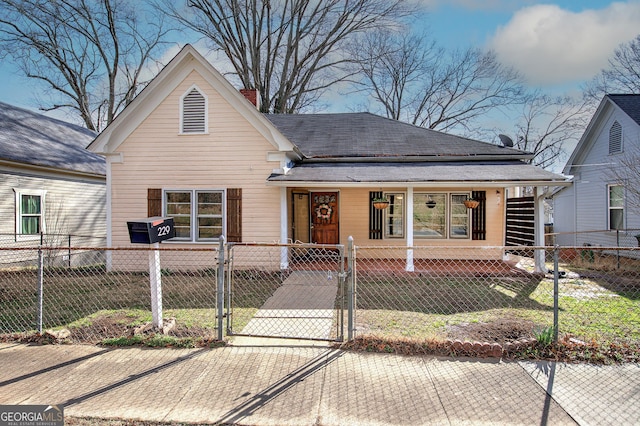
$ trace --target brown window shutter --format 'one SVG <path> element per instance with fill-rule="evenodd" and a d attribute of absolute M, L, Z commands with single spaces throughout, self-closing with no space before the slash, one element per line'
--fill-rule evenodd
<path fill-rule="evenodd" d="M 148 195 L 147 199 L 148 203 L 148 210 L 147 215 L 148 217 L 161 216 L 162 214 L 162 189 L 156 189 L 148 188 Z"/>
<path fill-rule="evenodd" d="M 369 205 L 369 240 L 379 240 L 383 239 L 383 211 L 376 209 L 373 205 L 373 200 L 376 198 L 380 198 L 383 196 L 383 192 L 379 191 L 380 192 L 370 192 L 369 195 L 370 200 Z"/>
<path fill-rule="evenodd" d="M 472 218 L 472 240 L 486 240 L 486 191 L 472 191 L 472 197 L 480 202 L 477 208 L 471 210 Z"/>
<path fill-rule="evenodd" d="M 229 188 L 227 191 L 227 242 L 242 242 L 242 188 Z"/>

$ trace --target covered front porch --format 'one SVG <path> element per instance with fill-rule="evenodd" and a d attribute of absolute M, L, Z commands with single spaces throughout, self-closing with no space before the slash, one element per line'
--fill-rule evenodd
<path fill-rule="evenodd" d="M 434 261 L 416 256 L 413 249 L 425 247 L 442 247 L 448 251 L 446 258 L 469 262 L 462 269 L 469 269 L 474 262 L 491 261 L 496 262 L 487 269 L 502 269 L 503 253 L 501 249 L 491 250 L 487 248 L 505 246 L 506 232 L 505 204 L 510 189 L 496 185 L 476 187 L 438 187 L 396 186 L 385 188 L 361 187 L 281 187 L 281 241 L 320 244 L 346 244 L 351 236 L 359 246 L 404 247 L 401 253 L 396 250 L 386 266 L 393 270 L 399 270 L 399 259 L 405 272 L 436 271 L 443 268 Z M 535 227 L 536 246 L 544 246 L 544 188 L 535 188 L 540 195 L 535 197 L 536 209 Z M 373 204 L 375 198 L 386 197 L 391 203 L 384 209 L 377 209 Z M 543 255 L 536 254 L 536 271 L 545 272 Z M 465 207 L 463 200 L 472 197 L 480 201 L 475 208 Z M 478 262 L 478 267 L 471 267 L 479 272 L 486 266 Z M 437 201 L 436 208 L 429 205 L 433 200 Z M 481 249 L 472 253 L 465 248 Z"/>

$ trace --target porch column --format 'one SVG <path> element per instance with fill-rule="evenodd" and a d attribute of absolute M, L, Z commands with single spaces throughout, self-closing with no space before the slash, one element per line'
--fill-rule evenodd
<path fill-rule="evenodd" d="M 281 214 L 280 221 L 280 240 L 282 244 L 286 244 L 288 241 L 288 219 L 287 196 L 287 187 L 280 187 L 280 210 Z M 280 252 L 280 266 L 281 270 L 288 269 L 288 247 L 281 247 Z"/>
<path fill-rule="evenodd" d="M 534 245 L 537 247 L 543 247 L 545 244 L 544 231 L 545 233 L 544 220 L 544 189 L 541 187 L 534 187 Z M 545 250 L 541 249 L 534 250 L 535 273 L 536 272 L 546 273 L 547 271 L 545 264 Z"/>
<path fill-rule="evenodd" d="M 407 187 L 406 212 L 406 238 L 407 244 L 406 265 L 405 270 L 409 272 L 414 272 L 414 267 L 413 250 L 412 248 L 414 243 L 413 226 L 413 187 Z"/>

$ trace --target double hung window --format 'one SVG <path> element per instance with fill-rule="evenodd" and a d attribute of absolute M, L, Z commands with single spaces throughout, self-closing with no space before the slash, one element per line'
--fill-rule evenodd
<path fill-rule="evenodd" d="M 608 223 L 609 230 L 613 230 L 624 229 L 624 187 L 621 185 L 609 185 L 608 190 L 608 217 L 609 225 Z"/>
<path fill-rule="evenodd" d="M 468 198 L 469 193 L 415 193 L 413 203 L 414 216 L 413 229 L 415 238 L 430 238 L 437 239 L 460 238 L 469 238 L 470 219 L 469 210 L 464 204 L 464 200 Z"/>
<path fill-rule="evenodd" d="M 45 191 L 35 190 L 31 191 L 20 190 L 14 189 L 16 196 L 16 233 L 23 235 L 36 235 L 45 231 L 44 208 Z"/>
<path fill-rule="evenodd" d="M 385 213 L 385 223 L 384 234 L 385 238 L 404 238 L 404 194 L 400 193 L 385 193 L 386 196 L 390 203 Z"/>
<path fill-rule="evenodd" d="M 175 240 L 199 242 L 206 242 L 217 241 L 225 232 L 224 222 L 225 203 L 224 191 L 220 190 L 165 190 L 163 199 L 164 205 L 163 210 L 167 216 L 173 217 L 176 234 Z"/>

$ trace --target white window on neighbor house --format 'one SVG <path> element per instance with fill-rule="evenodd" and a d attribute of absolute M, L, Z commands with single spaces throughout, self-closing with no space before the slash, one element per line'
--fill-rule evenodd
<path fill-rule="evenodd" d="M 609 130 L 609 154 L 614 154 L 622 152 L 622 127 L 618 121 L 615 121 L 612 125 Z"/>
<path fill-rule="evenodd" d="M 181 100 L 180 130 L 182 134 L 203 134 L 207 133 L 208 126 L 207 113 L 208 109 L 207 98 L 196 86 L 192 86 L 183 96 Z"/>
<path fill-rule="evenodd" d="M 16 234 L 23 235 L 37 235 L 45 231 L 45 218 L 44 214 L 45 206 L 45 197 L 46 191 L 42 190 L 32 190 L 18 189 L 14 188 L 15 195 L 16 217 Z"/>
<path fill-rule="evenodd" d="M 225 209 L 224 202 L 224 191 L 220 190 L 165 190 L 163 196 L 163 210 L 165 215 L 173 217 L 176 234 L 174 241 L 206 242 L 218 241 L 220 236 L 224 234 L 224 213 Z"/>
<path fill-rule="evenodd" d="M 608 188 L 608 229 L 613 230 L 624 229 L 624 187 L 621 185 L 609 185 Z"/>

